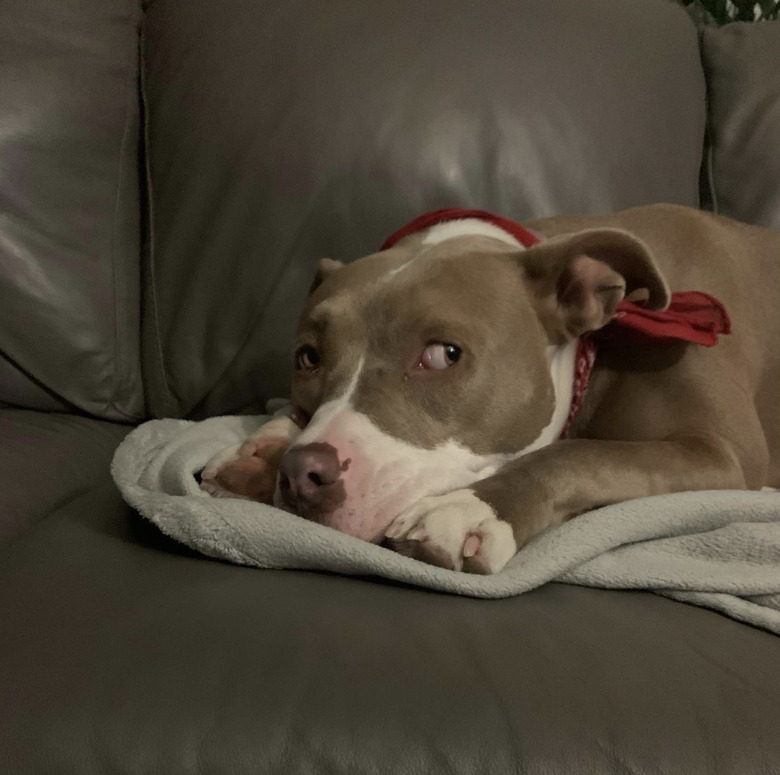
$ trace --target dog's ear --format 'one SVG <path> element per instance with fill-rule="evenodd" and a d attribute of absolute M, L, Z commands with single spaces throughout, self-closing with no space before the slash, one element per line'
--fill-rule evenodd
<path fill-rule="evenodd" d="M 599 228 L 552 238 L 520 254 L 519 258 L 540 319 L 552 341 L 560 342 L 606 325 L 623 298 L 630 295 L 633 300 L 642 299 L 643 306 L 660 311 L 668 306 L 670 299 L 669 289 L 655 262 L 648 246 L 635 236 L 623 230 Z"/>
<path fill-rule="evenodd" d="M 319 261 L 316 274 L 308 291 L 309 295 L 317 289 L 328 276 L 344 266 L 343 262 L 328 258 L 323 258 Z"/>

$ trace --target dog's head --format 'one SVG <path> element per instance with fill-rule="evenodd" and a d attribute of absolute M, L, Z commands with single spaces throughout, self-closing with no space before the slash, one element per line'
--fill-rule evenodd
<path fill-rule="evenodd" d="M 495 472 L 506 461 L 558 439 L 569 411 L 575 338 L 608 322 L 626 292 L 646 287 L 652 308 L 668 304 L 668 291 L 644 243 L 623 231 L 607 229 L 592 230 L 546 241 L 526 250 L 515 241 L 476 227 L 476 233 L 430 231 L 405 237 L 395 246 L 346 265 L 325 258 L 320 265 L 301 318 L 294 355 L 293 400 L 312 420 L 283 458 L 274 502 L 285 509 L 369 541 L 381 541 L 387 526 L 400 511 L 419 498 L 464 487 Z"/>

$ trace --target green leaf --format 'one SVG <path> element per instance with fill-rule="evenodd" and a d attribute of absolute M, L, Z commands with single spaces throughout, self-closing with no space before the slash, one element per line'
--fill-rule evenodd
<path fill-rule="evenodd" d="M 735 19 L 742 21 L 754 21 L 756 0 L 732 0 L 737 10 Z"/>
<path fill-rule="evenodd" d="M 732 0 L 731 4 L 726 0 L 682 0 L 689 14 L 698 25 L 723 25 L 735 20 L 746 21 L 776 19 L 780 18 L 780 0 Z M 758 8 L 759 14 L 755 13 Z"/>
<path fill-rule="evenodd" d="M 724 24 L 730 22 L 732 19 L 728 10 L 728 5 L 726 0 L 710 0 L 706 3 L 705 0 L 697 0 L 697 2 L 701 2 L 710 12 L 719 24 Z"/>
<path fill-rule="evenodd" d="M 761 15 L 763 19 L 776 19 L 780 13 L 780 0 L 759 0 L 758 4 L 761 10 Z"/>

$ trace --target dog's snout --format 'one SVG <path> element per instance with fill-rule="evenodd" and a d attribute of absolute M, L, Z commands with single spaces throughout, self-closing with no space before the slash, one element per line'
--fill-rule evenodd
<path fill-rule="evenodd" d="M 284 502 L 292 508 L 309 512 L 319 512 L 330 511 L 344 500 L 344 487 L 340 480 L 342 469 L 335 448 L 328 443 L 312 443 L 289 449 L 282 458 L 279 471 L 279 492 Z"/>

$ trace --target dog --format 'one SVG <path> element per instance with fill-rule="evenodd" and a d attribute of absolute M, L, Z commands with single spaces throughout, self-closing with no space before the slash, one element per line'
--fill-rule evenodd
<path fill-rule="evenodd" d="M 202 487 L 213 495 L 254 498 L 434 565 L 470 573 L 495 574 L 533 537 L 593 508 L 641 497 L 689 490 L 752 489 L 780 485 L 780 346 L 780 234 L 679 205 L 652 205 L 601 216 L 553 217 L 519 225 L 480 211 L 439 211 L 422 217 L 395 234 L 380 251 L 348 264 L 322 258 L 301 316 L 294 353 L 292 402 L 240 446 L 219 452 L 201 472 Z M 668 335 L 668 330 L 689 325 L 666 313 L 673 291 L 697 291 L 706 318 L 693 337 Z M 625 305 L 662 335 L 615 328 Z"/>

